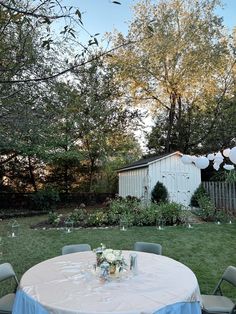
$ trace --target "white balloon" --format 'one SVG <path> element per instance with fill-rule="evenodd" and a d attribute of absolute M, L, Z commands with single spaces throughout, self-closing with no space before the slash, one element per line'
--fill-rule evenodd
<path fill-rule="evenodd" d="M 216 160 L 213 162 L 219 165 L 222 164 L 224 160 L 222 159 L 217 159 L 219 160 Z"/>
<path fill-rule="evenodd" d="M 233 170 L 234 168 L 234 166 L 229 164 L 225 164 L 223 167 L 224 169 L 229 170 Z"/>
<path fill-rule="evenodd" d="M 191 155 L 192 162 L 194 162 L 194 164 L 197 158 L 197 156 L 193 155 L 192 157 Z"/>
<path fill-rule="evenodd" d="M 221 153 L 222 152 L 219 152 L 215 155 L 214 160 L 216 163 L 222 163 L 224 158 L 223 157 Z"/>
<path fill-rule="evenodd" d="M 215 154 L 213 153 L 211 153 L 207 155 L 208 160 L 212 161 L 213 159 L 214 161 Z"/>
<path fill-rule="evenodd" d="M 217 157 L 223 157 L 222 153 L 219 151 L 214 155 Z"/>
<path fill-rule="evenodd" d="M 231 151 L 230 148 L 225 149 L 223 150 L 223 154 L 225 157 L 229 157 L 230 151 Z"/>
<path fill-rule="evenodd" d="M 201 156 L 199 157 L 195 160 L 195 164 L 197 168 L 202 169 L 204 169 L 208 167 L 209 163 L 209 160 L 205 157 Z"/>
<path fill-rule="evenodd" d="M 192 159 L 191 156 L 187 155 L 183 155 L 181 158 L 181 161 L 185 164 L 191 164 L 192 163 Z"/>
<path fill-rule="evenodd" d="M 229 157 L 230 161 L 234 163 L 235 165 L 236 163 L 236 147 L 235 147 L 231 149 L 229 155 Z"/>
<path fill-rule="evenodd" d="M 220 166 L 219 165 L 218 163 L 214 163 L 213 166 L 213 168 L 217 171 L 218 171 Z"/>

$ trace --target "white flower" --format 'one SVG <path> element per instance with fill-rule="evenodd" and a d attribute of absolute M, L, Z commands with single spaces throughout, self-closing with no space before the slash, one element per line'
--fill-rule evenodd
<path fill-rule="evenodd" d="M 124 259 L 122 255 L 122 251 L 120 250 L 107 249 L 101 250 L 103 249 L 99 248 L 95 250 L 95 251 L 97 255 L 97 261 L 98 265 L 99 265 L 104 262 L 109 262 L 107 263 L 112 264 L 120 267 L 124 267 L 126 264 Z M 105 247 L 104 245 L 103 247 Z"/>
<path fill-rule="evenodd" d="M 103 253 L 104 258 L 110 263 L 114 263 L 116 261 L 116 257 L 112 250 L 105 250 Z"/>

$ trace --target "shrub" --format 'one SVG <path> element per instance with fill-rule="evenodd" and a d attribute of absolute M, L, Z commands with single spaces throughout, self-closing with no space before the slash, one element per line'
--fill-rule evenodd
<path fill-rule="evenodd" d="M 128 212 L 128 211 L 126 212 L 118 218 L 120 219 L 119 222 L 121 222 L 121 221 L 127 224 L 127 226 L 131 226 L 135 224 L 134 220 L 135 221 L 134 213 L 132 212 Z"/>
<path fill-rule="evenodd" d="M 76 224 L 86 224 L 86 222 L 88 218 L 88 214 L 86 209 L 84 208 L 75 208 L 77 209 L 73 209 L 75 210 L 69 214 L 69 219 L 75 223 Z"/>
<path fill-rule="evenodd" d="M 229 170 L 231 171 L 226 172 L 225 177 L 225 182 L 230 183 L 236 183 L 236 173 L 235 169 L 233 170 Z"/>
<path fill-rule="evenodd" d="M 183 205 L 172 202 L 173 203 L 160 203 L 158 206 L 157 211 L 158 209 L 157 216 L 157 217 L 162 219 L 166 225 L 171 225 L 180 224 L 182 221 L 182 206 Z"/>
<path fill-rule="evenodd" d="M 200 195 L 198 199 L 198 203 L 200 208 L 196 211 L 196 214 L 206 221 L 214 221 L 216 218 L 216 212 L 214 204 L 208 195 Z"/>
<path fill-rule="evenodd" d="M 98 212 L 89 213 L 88 215 L 87 226 L 95 226 L 93 227 L 99 226 L 103 226 L 108 224 L 108 217 L 107 213 L 106 213 L 102 211 L 96 211 Z"/>
<path fill-rule="evenodd" d="M 118 224 L 120 223 L 120 219 L 126 216 L 128 216 L 130 221 L 134 221 L 134 216 L 139 212 L 142 205 L 137 199 L 132 200 L 134 199 L 127 198 L 123 199 L 119 198 L 111 202 L 108 215 L 109 217 L 109 223 L 112 224 Z"/>
<path fill-rule="evenodd" d="M 194 207 L 200 207 L 198 200 L 201 196 L 207 196 L 208 198 L 208 194 L 202 184 L 199 185 L 199 186 L 194 192 L 192 196 L 190 201 L 190 205 Z"/>
<path fill-rule="evenodd" d="M 51 188 L 46 188 L 36 192 L 30 196 L 32 204 L 33 209 L 40 210 L 48 210 L 53 209 L 60 199 L 58 191 L 55 190 Z"/>
<path fill-rule="evenodd" d="M 64 215 L 53 212 L 49 212 L 48 217 L 48 222 L 51 224 L 55 226 L 57 226 L 61 223 L 63 216 Z"/>
<path fill-rule="evenodd" d="M 215 213 L 215 217 L 217 221 L 224 222 L 228 222 L 230 220 L 230 216 L 225 212 L 222 210 L 216 210 Z"/>
<path fill-rule="evenodd" d="M 166 188 L 163 183 L 162 183 L 158 181 L 152 191 L 151 196 L 152 202 L 160 203 L 161 202 L 167 202 L 168 198 L 168 192 Z"/>
<path fill-rule="evenodd" d="M 134 218 L 134 224 L 138 226 L 153 225 L 157 224 L 156 223 L 156 218 L 158 214 L 158 205 L 154 203 L 150 203 L 147 207 L 140 208 L 140 211 L 136 213 L 135 217 Z"/>

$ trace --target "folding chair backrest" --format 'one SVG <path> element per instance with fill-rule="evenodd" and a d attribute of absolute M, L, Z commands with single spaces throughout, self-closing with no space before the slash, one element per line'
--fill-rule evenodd
<path fill-rule="evenodd" d="M 149 253 L 153 253 L 159 255 L 163 254 L 162 253 L 162 248 L 161 244 L 156 243 L 142 242 L 136 242 L 134 245 L 134 250 L 136 251 L 140 251 Z"/>
<path fill-rule="evenodd" d="M 224 280 L 228 282 L 236 287 L 236 267 L 232 266 L 228 266 L 224 273 L 222 277 L 222 280 Z"/>
<path fill-rule="evenodd" d="M 236 287 L 236 267 L 230 266 L 228 266 L 224 272 L 221 278 L 217 284 L 213 292 L 213 295 L 218 294 L 223 295 L 223 293 L 221 287 L 222 282 L 225 281 L 231 284 Z"/>
<path fill-rule="evenodd" d="M 91 246 L 88 244 L 74 244 L 72 245 L 67 245 L 62 248 L 62 255 L 78 252 L 89 251 L 91 251 Z"/>
<path fill-rule="evenodd" d="M 0 281 L 3 281 L 7 279 L 14 278 L 17 284 L 18 284 L 18 281 L 15 273 L 10 263 L 4 263 L 0 265 Z"/>

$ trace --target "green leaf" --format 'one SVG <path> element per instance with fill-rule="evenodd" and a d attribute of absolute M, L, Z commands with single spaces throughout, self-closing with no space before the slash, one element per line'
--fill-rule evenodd
<path fill-rule="evenodd" d="M 98 42 L 96 38 L 94 38 L 94 42 L 98 47 Z"/>
<path fill-rule="evenodd" d="M 78 8 L 75 12 L 75 13 L 79 18 L 81 21 L 82 17 L 81 13 L 79 9 Z"/>

